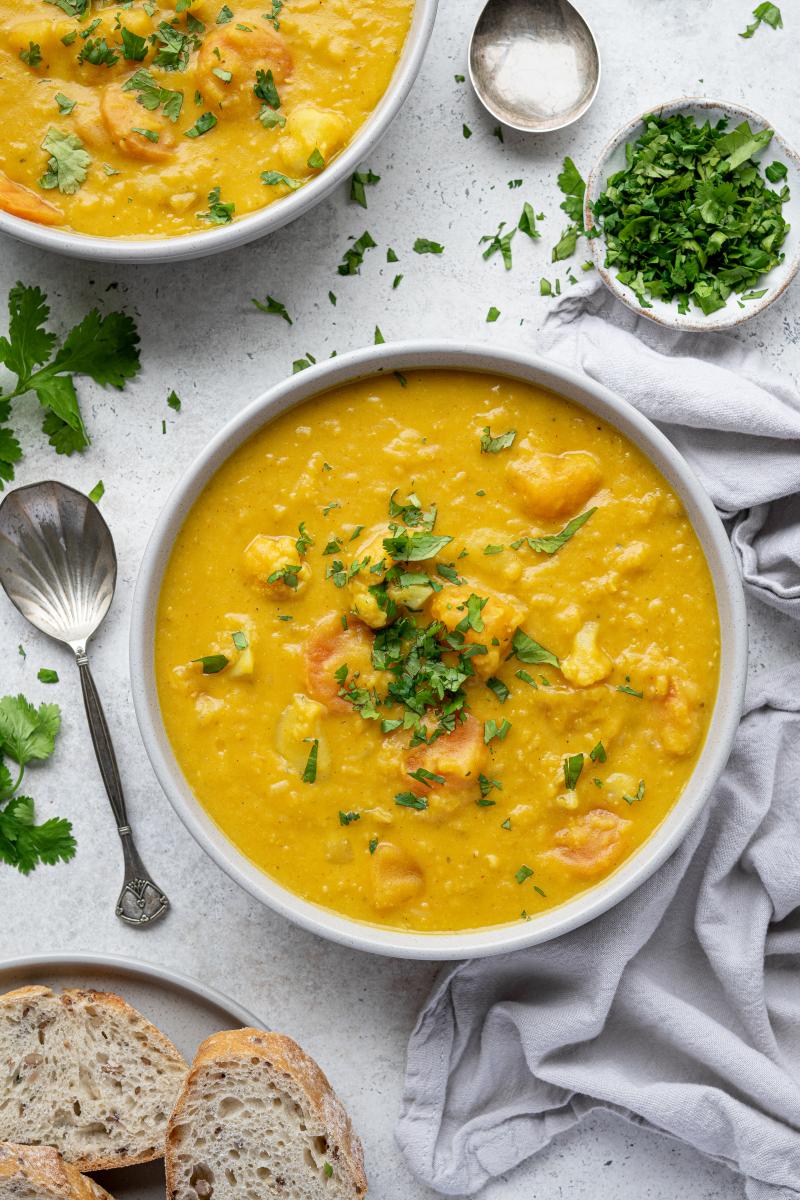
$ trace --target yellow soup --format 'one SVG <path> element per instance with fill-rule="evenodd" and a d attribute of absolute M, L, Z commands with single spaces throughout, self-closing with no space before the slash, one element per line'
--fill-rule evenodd
<path fill-rule="evenodd" d="M 648 459 L 616 430 L 567 400 L 524 383 L 478 374 L 436 371 L 370 379 L 331 391 L 280 417 L 240 448 L 215 475 L 189 513 L 166 569 L 157 618 L 155 661 L 163 718 L 177 758 L 199 801 L 232 841 L 269 875 L 302 897 L 362 921 L 419 931 L 459 930 L 518 920 L 565 902 L 612 872 L 651 834 L 684 789 L 704 740 L 718 684 L 719 630 L 712 581 L 700 545 L 678 498 Z"/>
<path fill-rule="evenodd" d="M 399 58 L 413 13 L 413 0 L 205 0 L 101 4 L 86 0 L 0 0 L 0 209 L 30 220 L 103 236 L 173 236 L 210 228 L 268 205 L 320 173 L 348 143 L 382 98 Z"/>

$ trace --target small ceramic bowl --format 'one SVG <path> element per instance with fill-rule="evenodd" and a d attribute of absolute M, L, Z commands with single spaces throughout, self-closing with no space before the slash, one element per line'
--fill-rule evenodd
<path fill-rule="evenodd" d="M 790 198 L 783 206 L 783 216 L 791 227 L 783 247 L 784 261 L 760 279 L 754 290 L 768 289 L 763 297 L 745 302 L 741 308 L 736 293 L 732 293 L 725 307 L 707 316 L 694 306 L 685 314 L 679 313 L 677 303 L 651 299 L 652 308 L 643 308 L 629 287 L 619 283 L 615 269 L 605 268 L 606 242 L 602 235 L 589 240 L 593 260 L 602 280 L 615 296 L 639 315 L 668 328 L 691 331 L 715 331 L 732 328 L 762 312 L 781 296 L 800 268 L 800 157 L 776 130 L 771 142 L 756 158 L 768 163 L 778 158 L 786 164 L 788 174 L 784 182 L 789 186 Z M 668 117 L 679 113 L 692 116 L 699 122 L 709 121 L 713 124 L 723 117 L 728 118 L 728 128 L 733 129 L 746 119 L 754 132 L 774 127 L 759 114 L 739 105 L 699 98 L 686 98 L 654 106 L 636 117 L 618 131 L 602 151 L 587 179 L 584 219 L 587 230 L 595 227 L 591 206 L 604 190 L 609 177 L 625 166 L 625 145 L 636 140 L 642 131 L 644 117 L 651 114 Z M 767 184 L 774 189 L 782 185 Z"/>
<path fill-rule="evenodd" d="M 677 847 L 704 806 L 726 762 L 740 718 L 747 664 L 747 627 L 742 586 L 727 536 L 713 505 L 685 461 L 657 427 L 632 407 L 596 382 L 549 361 L 511 350 L 438 341 L 385 344 L 350 352 L 293 375 L 250 403 L 212 439 L 170 495 L 149 541 L 136 585 L 131 623 L 131 677 L 133 701 L 145 747 L 164 791 L 187 829 L 220 867 L 257 899 L 308 930 L 346 946 L 380 954 L 420 959 L 453 959 L 496 954 L 539 943 L 566 933 L 610 908 L 650 876 Z M 165 568 L 187 512 L 216 471 L 244 442 L 278 415 L 338 385 L 384 373 L 432 368 L 489 372 L 551 389 L 611 424 L 645 453 L 678 494 L 702 546 L 713 578 L 720 622 L 721 650 L 719 688 L 705 744 L 683 793 L 648 840 L 611 875 L 568 902 L 523 922 L 441 933 L 419 933 L 357 921 L 301 898 L 262 871 L 227 838 L 194 796 L 175 757 L 162 721 L 156 681 L 154 650 L 157 605 Z"/>

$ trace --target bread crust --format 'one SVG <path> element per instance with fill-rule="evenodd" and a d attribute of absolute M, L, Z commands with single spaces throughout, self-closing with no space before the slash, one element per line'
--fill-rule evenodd
<path fill-rule="evenodd" d="M 93 989 L 64 989 L 60 994 L 45 986 L 34 985 L 20 988 L 0 996 L 0 1017 L 3 1011 L 21 1006 L 23 1010 L 28 1003 L 33 1005 L 39 1000 L 55 1000 L 71 1011 L 85 1004 L 92 1004 L 115 1011 L 141 1029 L 156 1050 L 188 1072 L 188 1065 L 173 1043 L 145 1017 L 117 994 Z M 153 1152 L 137 1152 L 121 1155 L 117 1152 L 105 1154 L 87 1154 L 69 1159 L 70 1163 L 81 1172 L 122 1168 L 160 1159 L 164 1151 L 157 1146 Z M 34 1144 L 24 1142 L 25 1129 L 21 1129 L 14 1134 L 19 1140 L 19 1144 Z"/>
<path fill-rule="evenodd" d="M 5 1180 L 23 1179 L 37 1189 L 46 1200 L 112 1200 L 109 1193 L 93 1180 L 86 1177 L 72 1164 L 66 1163 L 58 1151 L 48 1146 L 29 1146 L 13 1143 L 0 1143 L 0 1184 Z"/>
<path fill-rule="evenodd" d="M 177 1183 L 175 1165 L 171 1151 L 171 1132 L 181 1123 L 187 1103 L 191 1098 L 194 1086 L 205 1067 L 217 1065 L 230 1060 L 239 1063 L 256 1058 L 267 1064 L 277 1073 L 288 1077 L 302 1090 L 314 1115 L 329 1132 L 338 1164 L 344 1168 L 357 1197 L 366 1196 L 367 1186 L 362 1145 L 343 1106 L 320 1067 L 299 1045 L 286 1035 L 246 1027 L 236 1030 L 219 1032 L 208 1037 L 199 1047 L 185 1083 L 178 1097 L 168 1126 L 165 1161 L 167 1188 L 167 1200 L 171 1200 Z"/>

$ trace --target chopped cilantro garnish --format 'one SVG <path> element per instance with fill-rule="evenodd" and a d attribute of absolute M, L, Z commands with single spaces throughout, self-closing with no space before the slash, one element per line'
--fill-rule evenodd
<path fill-rule="evenodd" d="M 202 665 L 202 673 L 205 675 L 218 673 L 226 667 L 230 660 L 226 655 L 220 653 L 200 657 L 191 661 Z"/>
<path fill-rule="evenodd" d="M 591 751 L 590 753 L 590 757 L 593 762 L 598 762 L 603 763 L 607 761 L 607 754 L 602 741 L 599 741 Z"/>
<path fill-rule="evenodd" d="M 184 96 L 183 92 L 168 89 L 161 87 L 147 68 L 140 68 L 122 85 L 123 91 L 137 91 L 137 102 L 150 112 L 156 110 L 159 106 L 163 106 L 163 115 L 175 124 L 181 112 Z"/>
<path fill-rule="evenodd" d="M 221 202 L 221 187 L 217 186 L 208 193 L 208 211 L 196 214 L 198 219 L 203 220 L 215 225 L 223 225 L 232 222 L 235 209 L 235 202 Z"/>
<path fill-rule="evenodd" d="M 418 254 L 428 254 L 441 255 L 444 251 L 444 245 L 424 238 L 417 238 L 413 245 L 414 252 Z"/>
<path fill-rule="evenodd" d="M 499 726 L 493 718 L 484 722 L 484 742 L 487 746 L 495 739 L 500 741 L 504 741 L 511 728 L 511 724 L 505 718 Z"/>
<path fill-rule="evenodd" d="M 538 686 L 532 676 L 528 672 L 523 669 L 521 669 L 514 673 L 516 677 L 533 687 L 536 690 L 538 690 Z"/>
<path fill-rule="evenodd" d="M 472 134 L 472 130 L 464 123 L 462 126 L 462 133 L 464 138 L 467 139 L 471 138 Z"/>
<path fill-rule="evenodd" d="M 755 19 L 739 36 L 745 39 L 750 39 L 763 22 L 774 30 L 784 27 L 783 26 L 781 11 L 778 6 L 770 2 L 762 2 L 757 5 L 752 14 Z"/>
<path fill-rule="evenodd" d="M 345 252 L 343 261 L 338 267 L 338 273 L 343 276 L 359 274 L 365 253 L 368 249 L 375 248 L 377 244 L 366 230 L 361 236 L 353 241 L 353 245 Z"/>
<path fill-rule="evenodd" d="M 498 678 L 494 677 L 490 677 L 486 682 L 487 688 L 492 691 L 501 703 L 505 703 L 511 693 L 506 684 Z"/>
<path fill-rule="evenodd" d="M 513 636 L 512 643 L 513 652 L 520 661 L 527 663 L 545 663 L 556 667 L 560 666 L 558 657 L 532 639 L 523 630 L 518 629 Z"/>
<path fill-rule="evenodd" d="M 251 298 L 253 304 L 261 313 L 278 315 L 285 320 L 288 324 L 292 325 L 293 321 L 283 303 L 272 297 L 267 294 L 265 301 L 261 302 L 255 298 Z"/>
<path fill-rule="evenodd" d="M 281 107 L 281 101 L 274 80 L 273 74 L 271 70 L 256 69 L 256 82 L 253 87 L 253 91 L 256 97 L 264 102 L 271 109 L 276 110 Z"/>
<path fill-rule="evenodd" d="M 495 454 L 505 449 L 510 448 L 516 437 L 517 430 L 510 430 L 505 433 L 492 437 L 489 425 L 483 428 L 480 440 L 481 452 Z"/>
<path fill-rule="evenodd" d="M 75 107 L 77 102 L 69 98 L 59 91 L 54 97 L 58 107 L 59 111 L 62 115 L 69 115 Z"/>
<path fill-rule="evenodd" d="M 109 68 L 119 61 L 119 55 L 115 49 L 109 47 L 105 38 L 88 38 L 85 42 L 78 55 L 78 63 L 87 62 L 96 66 L 105 66 Z"/>
<path fill-rule="evenodd" d="M 365 189 L 366 186 L 373 186 L 379 182 L 381 177 L 369 169 L 365 172 L 355 172 L 351 178 L 350 199 L 365 209 L 368 208 Z M 396 259 L 392 260 L 387 257 L 387 261 L 396 261 Z"/>
<path fill-rule="evenodd" d="M 282 173 L 270 170 L 261 173 L 261 180 L 267 186 L 277 186 L 281 185 L 285 186 L 291 190 L 298 190 L 302 185 L 303 181 L 295 178 L 289 177 Z"/>
<path fill-rule="evenodd" d="M 102 480 L 99 480 L 88 494 L 88 499 L 96 504 L 101 500 L 105 492 L 105 486 Z"/>
<path fill-rule="evenodd" d="M 406 792 L 395 795 L 395 805 L 402 807 L 411 808 L 418 811 L 422 811 L 428 808 L 428 799 L 412 792 Z"/>
<path fill-rule="evenodd" d="M 500 315 L 500 311 L 496 306 L 491 306 L 487 312 L 486 321 L 488 323 L 492 323 L 496 322 Z"/>
<path fill-rule="evenodd" d="M 314 738 L 302 776 L 302 782 L 312 784 L 316 781 L 319 745 L 319 739 Z"/>
<path fill-rule="evenodd" d="M 529 202 L 525 202 L 518 223 L 517 228 L 533 240 L 539 239 L 542 236 L 536 228 L 536 216 L 533 208 Z"/>
<path fill-rule="evenodd" d="M 185 71 L 188 66 L 191 51 L 199 45 L 199 40 L 195 33 L 183 33 L 165 21 L 162 21 L 155 32 L 150 37 L 151 43 L 158 48 L 152 62 L 153 66 L 159 67 L 169 71 Z"/>
<path fill-rule="evenodd" d="M 637 698 L 643 698 L 643 692 L 634 689 L 627 684 L 623 686 L 618 686 L 616 690 L 619 692 L 627 694 Z"/>
<path fill-rule="evenodd" d="M 31 68 L 35 68 L 40 65 L 43 60 L 39 44 L 29 40 L 28 48 L 24 49 L 19 52 L 19 58 Z"/>
<path fill-rule="evenodd" d="M 563 762 L 563 769 L 565 788 L 569 791 L 574 791 L 583 769 L 584 761 L 584 755 L 579 753 L 565 758 Z"/>
<path fill-rule="evenodd" d="M 38 180 L 41 187 L 48 190 L 57 188 L 62 194 L 71 195 L 75 193 L 86 179 L 89 167 L 92 161 L 81 140 L 77 135 L 50 127 L 42 143 L 42 147 L 49 156 L 46 173 Z"/>
<path fill-rule="evenodd" d="M 550 555 L 554 554 L 566 544 L 574 535 L 591 517 L 597 510 L 595 506 L 572 520 L 557 534 L 526 538 L 527 543 L 532 550 Z"/>
<path fill-rule="evenodd" d="M 324 168 L 325 164 L 325 160 L 318 147 L 315 147 L 308 159 L 307 162 L 308 167 L 314 170 L 318 170 Z"/>
<path fill-rule="evenodd" d="M 486 798 L 493 789 L 502 790 L 502 785 L 500 781 L 488 777 L 484 774 L 480 772 L 478 779 L 481 794 L 481 798 L 485 800 Z"/>
<path fill-rule="evenodd" d="M 377 847 L 379 843 L 379 840 L 376 836 L 370 839 L 368 845 L 369 853 L 374 854 Z"/>
<path fill-rule="evenodd" d="M 203 135 L 215 127 L 217 123 L 217 119 L 215 115 L 209 111 L 205 111 L 198 117 L 193 126 L 184 132 L 184 136 L 194 139 Z M 262 181 L 265 176 L 262 173 Z"/>
<path fill-rule="evenodd" d="M 37 674 L 37 679 L 41 682 L 47 684 L 54 684 L 59 682 L 59 677 L 57 671 L 49 668 L 40 668 Z"/>
<path fill-rule="evenodd" d="M 626 148 L 626 166 L 607 180 L 605 189 L 593 206 L 594 216 L 605 237 L 607 266 L 616 268 L 618 281 L 632 290 L 641 307 L 650 307 L 652 299 L 677 302 L 681 314 L 695 304 L 706 316 L 724 307 L 731 293 L 745 293 L 779 262 L 789 228 L 781 211 L 789 189 L 770 190 L 755 156 L 772 141 L 772 129 L 752 130 L 746 120 L 730 131 L 724 118 L 699 125 L 692 116 L 680 113 L 667 117 L 646 115 L 642 134 Z"/>
<path fill-rule="evenodd" d="M 630 805 L 634 804 L 637 801 L 643 800 L 645 793 L 645 784 L 644 780 L 640 780 L 636 794 L 632 796 L 627 793 L 623 794 L 623 799 Z"/>
<path fill-rule="evenodd" d="M 141 61 L 146 57 L 147 51 L 147 39 L 128 29 L 123 26 L 120 31 L 122 40 L 123 55 L 126 60 L 131 61 Z"/>
<path fill-rule="evenodd" d="M 511 242 L 516 232 L 516 226 L 506 233 L 502 232 L 505 226 L 505 222 L 500 222 L 497 231 L 494 235 L 484 235 L 479 240 L 479 244 L 489 243 L 483 253 L 483 258 L 488 259 L 497 253 L 501 254 L 506 271 L 512 268 L 512 257 Z"/>
<path fill-rule="evenodd" d="M 529 866 L 523 864 L 517 871 L 515 874 L 515 878 L 518 884 L 522 884 L 535 873 L 533 871 Z"/>
<path fill-rule="evenodd" d="M 230 22 L 233 18 L 234 14 L 228 5 L 224 4 L 217 15 L 216 22 L 218 24 L 225 24 Z"/>
<path fill-rule="evenodd" d="M 445 776 L 429 771 L 421 767 L 411 771 L 407 772 L 410 777 L 416 781 L 423 784 L 428 787 L 432 787 L 433 783 L 441 784 L 445 784 Z"/>
<path fill-rule="evenodd" d="M 339 813 L 339 821 L 341 826 L 347 826 L 354 822 L 359 821 L 361 816 L 360 812 L 350 811 L 345 812 L 340 810 Z"/>

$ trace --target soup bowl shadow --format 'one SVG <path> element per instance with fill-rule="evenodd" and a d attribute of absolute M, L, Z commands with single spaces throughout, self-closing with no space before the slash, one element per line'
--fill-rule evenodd
<path fill-rule="evenodd" d="M 541 943 L 570 931 L 608 910 L 648 879 L 675 850 L 704 807 L 726 763 L 741 714 L 747 667 L 747 624 L 742 585 L 729 541 L 715 508 L 687 463 L 658 429 L 635 408 L 595 382 L 557 364 L 524 353 L 445 342 L 408 342 L 373 346 L 348 353 L 286 379 L 255 400 L 214 437 L 173 490 L 149 540 L 135 587 L 130 640 L 130 662 L 134 705 L 145 747 L 162 788 L 188 830 L 219 866 L 254 897 L 297 924 L 325 938 L 372 953 L 428 960 L 487 956 Z M 157 606 L 163 576 L 174 542 L 189 510 L 217 469 L 249 438 L 282 413 L 331 388 L 371 376 L 421 369 L 452 369 L 494 374 L 546 388 L 579 404 L 620 431 L 648 457 L 679 496 L 704 551 L 712 577 L 720 623 L 721 650 L 718 692 L 703 750 L 684 791 L 649 839 L 611 875 L 566 903 L 522 922 L 452 932 L 416 933 L 360 922 L 300 898 L 269 877 L 229 840 L 195 798 L 174 755 L 161 717 L 155 672 L 154 649 Z"/>

